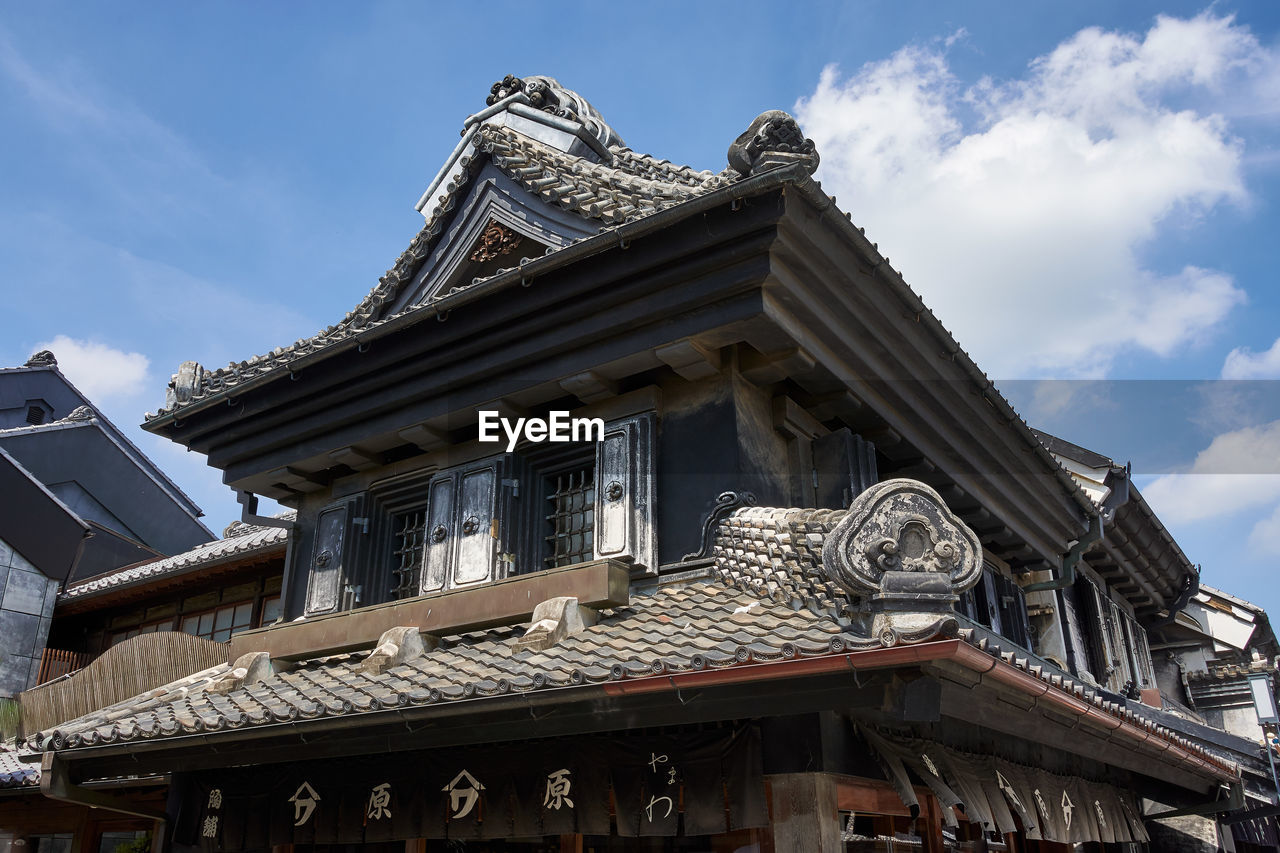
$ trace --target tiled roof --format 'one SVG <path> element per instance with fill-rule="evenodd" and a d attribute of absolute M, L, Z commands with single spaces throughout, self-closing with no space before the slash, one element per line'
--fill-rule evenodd
<path fill-rule="evenodd" d="M 60 749 L 271 724 L 279 721 L 350 715 L 383 709 L 626 680 L 660 674 L 730 667 L 756 662 L 825 655 L 842 648 L 840 627 L 831 620 L 712 583 L 700 583 L 635 597 L 629 605 L 603 612 L 598 623 L 546 650 L 513 653 L 507 644 L 523 634 L 523 626 L 505 627 L 453 637 L 422 657 L 373 676 L 360 667 L 364 654 L 341 655 L 310 661 L 291 671 L 273 674 L 262 682 L 218 696 L 188 684 L 172 685 L 103 709 L 37 736 L 32 746 Z M 230 670 L 227 665 L 206 672 L 205 684 Z"/>
<path fill-rule="evenodd" d="M 87 406 L 80 406 L 62 418 L 37 424 L 27 424 L 0 430 L 0 434 L 7 435 L 46 432 L 54 430 L 94 425 L 98 423 L 99 416 L 96 411 Z"/>
<path fill-rule="evenodd" d="M 67 588 L 58 598 L 62 601 L 77 600 L 93 594 L 148 580 L 221 564 L 256 554 L 265 554 L 284 549 L 289 531 L 285 528 L 252 526 L 237 522 L 228 527 L 225 537 L 198 546 L 188 551 L 128 567 L 79 582 Z M 290 519 L 294 517 L 293 511 L 288 511 L 281 516 Z"/>
<path fill-rule="evenodd" d="M 30 749 L 63 749 L 158 738 L 455 701 L 738 667 L 757 663 L 837 656 L 876 646 L 859 626 L 854 601 L 830 587 L 818 570 L 825 533 L 840 519 L 841 511 L 752 508 L 739 509 L 720 525 L 715 550 L 717 569 L 727 584 L 699 582 L 635 596 L 630 604 L 603 612 L 598 622 L 543 651 L 512 651 L 510 642 L 525 633 L 519 625 L 451 637 L 425 655 L 376 674 L 362 666 L 366 654 L 339 655 L 304 662 L 296 668 L 222 694 L 205 691 L 211 682 L 230 671 L 230 664 L 103 709 L 33 737 Z M 975 649 L 1060 692 L 1179 747 L 1230 774 L 1235 771 L 1196 744 L 1124 703 L 1116 702 L 1014 647 L 1004 648 L 982 633 L 965 631 L 961 638 Z"/>
<path fill-rule="evenodd" d="M 630 605 L 605 612 L 598 623 L 542 652 L 511 653 L 508 643 L 523 633 L 523 627 L 505 627 L 456 637 L 422 657 L 373 676 L 362 669 L 363 654 L 340 655 L 306 662 L 294 670 L 269 676 L 265 681 L 221 695 L 203 692 L 207 685 L 230 670 L 229 664 L 103 709 L 33 737 L 29 749 L 67 749 L 233 729 L 494 696 L 788 660 L 846 654 L 860 638 L 851 637 L 831 619 L 711 583 L 699 583 L 637 598 Z M 1225 769 L 1227 764 L 1193 741 L 1082 684 L 1044 668 L 1016 647 L 1006 649 L 968 630 L 960 637 L 978 650 L 1050 686 Z"/>
<path fill-rule="evenodd" d="M 1274 677 L 1276 669 L 1273 663 L 1265 660 L 1255 660 L 1245 664 L 1238 663 L 1210 664 L 1208 669 L 1188 671 L 1185 675 L 1189 681 L 1236 681 L 1246 679 L 1252 675 L 1270 673 Z"/>
<path fill-rule="evenodd" d="M 145 419 L 153 420 L 259 376 L 283 369 L 301 357 L 341 343 L 361 330 L 391 319 L 384 307 L 392 302 L 403 287 L 413 281 L 451 219 L 451 215 L 475 175 L 486 162 L 490 162 L 538 198 L 607 227 L 634 221 L 740 180 L 740 175 L 730 168 L 718 173 L 697 170 L 622 148 L 611 148 L 612 160 L 605 164 L 566 154 L 503 126 L 483 125 L 476 130 L 469 153 L 461 158 L 462 179 L 444 185 L 424 226 L 394 264 L 356 308 L 340 322 L 312 336 L 223 368 L 203 372 L 190 399 L 171 402 Z M 410 313 L 424 306 L 412 305 L 399 314 Z M 451 292 L 482 284 L 483 278 Z"/>
<path fill-rule="evenodd" d="M 40 762 L 23 762 L 16 752 L 4 745 L 0 745 L 0 789 L 27 787 L 38 787 L 40 779 Z"/>
<path fill-rule="evenodd" d="M 824 614 L 845 628 L 856 623 L 865 630 L 857 597 L 852 597 L 828 578 L 822 570 L 822 545 L 826 536 L 847 514 L 847 510 L 746 507 L 736 510 L 718 526 L 715 542 L 717 571 L 724 582 L 743 590 L 797 608 L 804 607 L 815 613 Z"/>

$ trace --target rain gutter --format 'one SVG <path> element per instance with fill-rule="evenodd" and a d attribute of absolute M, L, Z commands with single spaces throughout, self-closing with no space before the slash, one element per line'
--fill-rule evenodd
<path fill-rule="evenodd" d="M 46 798 L 152 820 L 158 822 L 153 838 L 160 840 L 163 836 L 163 828 L 168 816 L 162 811 L 155 811 L 135 804 L 126 798 L 99 790 L 94 790 L 72 783 L 68 772 L 67 759 L 55 752 L 45 752 L 42 758 L 40 791 Z"/>
<path fill-rule="evenodd" d="M 696 671 L 662 674 L 595 685 L 571 686 L 542 691 L 448 701 L 429 706 L 392 708 L 312 720 L 289 720 L 248 729 L 192 733 L 167 738 L 78 747 L 65 753 L 45 753 L 44 760 L 71 761 L 123 754 L 138 754 L 195 742 L 214 751 L 245 749 L 246 741 L 264 739 L 294 730 L 303 739 L 327 732 L 364 728 L 397 719 L 407 726 L 427 722 L 433 711 L 442 716 L 474 716 L 478 702 L 489 708 L 559 705 L 569 699 L 565 691 L 586 699 L 592 696 L 612 699 L 700 688 L 770 682 L 794 677 L 839 675 L 919 664 L 952 663 L 998 685 L 1033 698 L 1036 703 L 1108 731 L 1110 739 L 1129 749 L 1145 746 L 1163 753 L 1160 757 L 1197 775 L 1230 781 L 1239 777 L 1236 766 L 1208 760 L 1144 726 L 1122 719 L 982 651 L 959 639 L 926 643 Z"/>

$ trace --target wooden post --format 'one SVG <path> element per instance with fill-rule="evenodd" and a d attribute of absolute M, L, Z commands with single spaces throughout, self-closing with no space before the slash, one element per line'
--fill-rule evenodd
<path fill-rule="evenodd" d="M 945 849 L 942 831 L 941 805 L 932 794 L 918 796 L 924 808 L 918 820 L 924 853 L 944 853 Z"/>
<path fill-rule="evenodd" d="M 811 851 L 815 853 L 839 853 L 842 849 L 837 803 L 836 780 L 830 774 L 814 773 L 770 775 L 774 846 L 778 850 Z"/>

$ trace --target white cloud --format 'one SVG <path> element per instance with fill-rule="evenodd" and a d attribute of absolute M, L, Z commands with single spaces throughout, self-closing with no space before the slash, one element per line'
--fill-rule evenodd
<path fill-rule="evenodd" d="M 1275 66 L 1272 56 L 1230 18 L 1206 13 L 1186 21 L 1161 16 L 1143 37 L 1086 28 L 1034 62 L 1022 79 L 962 86 L 949 69 L 944 48 L 909 46 L 848 76 L 827 67 L 812 95 L 797 103 L 798 118 L 824 159 L 818 176 L 988 372 L 994 376 L 1103 376 L 1119 353 L 1136 347 L 1165 357 L 1201 339 L 1246 297 L 1227 273 L 1190 264 L 1176 273 L 1149 269 L 1140 261 L 1140 248 L 1178 224 L 1205 215 L 1224 202 L 1247 201 L 1241 174 L 1243 147 L 1221 115 L 1184 106 L 1195 99 L 1209 100 Z"/>
<path fill-rule="evenodd" d="M 1257 555 L 1275 557 L 1280 555 L 1280 506 L 1277 506 L 1270 516 L 1262 519 L 1256 523 L 1250 533 L 1248 541 L 1251 550 Z"/>
<path fill-rule="evenodd" d="M 1151 482 L 1142 492 L 1165 524 L 1180 524 L 1217 518 L 1280 500 L 1280 419 L 1264 425 L 1243 428 L 1217 436 L 1206 449 L 1200 452 L 1187 472 L 1164 475 Z"/>
<path fill-rule="evenodd" d="M 1246 347 L 1235 348 L 1227 355 L 1222 370 L 1222 379 L 1280 379 L 1280 338 L 1276 339 L 1270 349 L 1256 354 Z"/>
<path fill-rule="evenodd" d="M 102 343 L 57 335 L 53 340 L 38 343 L 33 351 L 48 350 L 54 353 L 61 371 L 95 406 L 136 395 L 147 389 L 150 361 L 140 352 L 125 352 Z"/>

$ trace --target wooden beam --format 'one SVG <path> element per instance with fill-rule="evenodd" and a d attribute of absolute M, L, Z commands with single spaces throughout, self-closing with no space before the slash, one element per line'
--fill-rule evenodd
<path fill-rule="evenodd" d="M 669 366 L 684 379 L 692 381 L 708 378 L 717 374 L 723 366 L 720 349 L 703 346 L 693 339 L 688 339 L 656 348 L 653 353 L 658 359 Z"/>
<path fill-rule="evenodd" d="M 740 351 L 739 364 L 742 375 L 749 381 L 757 385 L 768 385 L 798 375 L 808 373 L 814 369 L 816 361 L 809 353 L 797 347 L 793 347 L 770 353 L 760 353 L 752 349 L 744 348 Z"/>
<path fill-rule="evenodd" d="M 838 810 L 837 783 L 834 775 L 822 773 L 797 773 L 768 776 L 775 850 L 784 851 L 837 851 L 842 849 Z"/>
<path fill-rule="evenodd" d="M 329 457 L 337 464 L 341 464 L 357 471 L 367 470 L 379 466 L 382 462 L 379 454 L 368 452 L 354 446 L 346 446 L 330 452 Z"/>
<path fill-rule="evenodd" d="M 407 442 L 414 445 L 424 452 L 443 446 L 447 441 L 447 437 L 442 431 L 428 427 L 424 424 L 419 424 L 411 427 L 399 430 L 398 435 Z"/>
<path fill-rule="evenodd" d="M 584 403 L 593 403 L 618 395 L 618 384 L 595 371 L 589 370 L 574 375 L 560 381 L 561 388 L 575 396 Z"/>
<path fill-rule="evenodd" d="M 613 607 L 628 603 L 629 566 L 616 561 L 601 560 L 575 566 L 515 576 L 478 587 L 442 592 L 239 633 L 231 639 L 230 661 L 250 652 L 265 651 L 275 660 L 295 660 L 374 647 L 382 633 L 396 626 L 415 626 L 426 635 L 451 635 L 493 626 L 514 624 L 528 619 L 536 605 L 548 599 L 563 596 L 575 596 L 583 607 Z"/>

